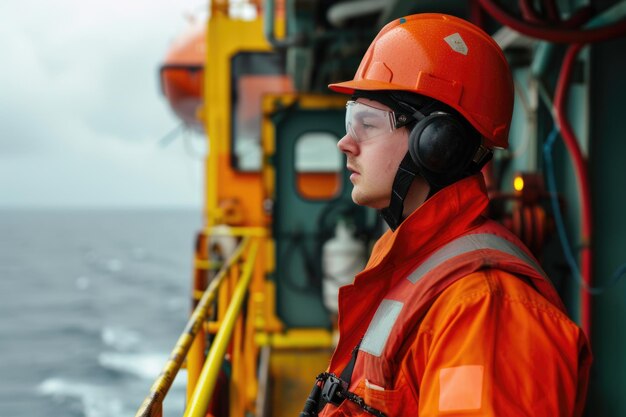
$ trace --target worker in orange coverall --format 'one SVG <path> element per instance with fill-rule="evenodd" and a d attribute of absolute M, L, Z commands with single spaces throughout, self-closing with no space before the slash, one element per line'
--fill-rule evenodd
<path fill-rule="evenodd" d="M 418 14 L 395 20 L 384 27 L 368 49 L 353 80 L 329 85 L 332 90 L 352 96 L 346 111 L 346 133 L 337 146 L 347 157 L 354 203 L 379 209 L 390 228 L 377 242 L 366 268 L 339 292 L 339 341 L 327 371 L 319 376 L 301 416 L 500 416 L 581 416 L 584 407 L 591 356 L 586 336 L 567 316 L 559 296 L 534 257 L 518 239 L 500 225 L 482 216 L 489 201 L 480 168 L 491 158 L 493 148 L 506 148 L 513 106 L 513 84 L 509 68 L 501 49 L 484 31 L 459 18 L 439 14 Z"/>

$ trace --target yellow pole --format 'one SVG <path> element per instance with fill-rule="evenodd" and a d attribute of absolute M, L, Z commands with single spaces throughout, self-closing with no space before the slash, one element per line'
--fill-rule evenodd
<path fill-rule="evenodd" d="M 212 344 L 208 354 L 193 396 L 189 404 L 184 413 L 184 417 L 204 417 L 210 400 L 212 396 L 219 370 L 221 366 L 225 352 L 229 343 L 232 332 L 250 282 L 258 248 L 260 243 L 255 240 L 252 244 L 249 252 L 249 256 L 243 269 L 241 278 L 234 292 L 232 300 L 222 322 L 222 327 L 218 332 Z"/>
<path fill-rule="evenodd" d="M 248 301 L 248 308 L 244 331 L 243 358 L 243 378 L 245 382 L 244 395 L 243 395 L 246 407 L 250 404 L 254 404 L 255 402 L 258 389 L 257 368 L 258 347 L 254 342 L 255 325 L 253 320 L 254 312 L 254 303 L 251 296 Z"/>
<path fill-rule="evenodd" d="M 196 335 L 187 354 L 187 364 L 186 362 L 187 374 L 186 399 L 189 400 L 193 394 L 196 382 L 198 379 L 204 359 L 205 345 L 206 345 L 205 341 L 206 337 L 204 329 L 201 329 Z"/>
<path fill-rule="evenodd" d="M 227 275 L 226 273 L 231 265 L 240 258 L 249 241 L 249 237 L 244 239 L 235 252 L 230 258 L 226 266 L 222 268 L 216 276 L 211 282 L 186 325 L 184 330 L 171 353 L 169 358 L 161 373 L 152 386 L 149 394 L 144 400 L 135 416 L 138 417 L 152 417 L 160 415 L 161 404 L 182 364 L 197 333 L 206 317 L 209 307 L 215 298 L 219 287 Z M 252 249 L 259 248 L 256 242 Z"/>
<path fill-rule="evenodd" d="M 215 113 L 214 109 L 210 108 L 211 102 L 211 96 L 214 78 L 214 71 L 205 70 L 204 73 L 204 86 L 203 90 L 205 130 L 206 131 L 209 150 L 206 160 L 206 191 L 205 210 L 206 224 L 208 227 L 215 226 L 219 221 L 218 195 L 219 179 L 219 161 L 220 153 L 226 150 L 221 150 L 219 146 L 220 138 L 217 133 L 217 129 L 211 128 L 217 124 L 213 119 L 215 118 Z M 227 1 L 213 1 L 213 12 L 210 19 L 207 22 L 205 38 L 206 50 L 205 60 L 208 69 L 210 67 L 212 50 L 212 37 L 215 37 L 211 21 L 217 16 L 218 2 L 223 6 Z"/>
<path fill-rule="evenodd" d="M 230 417 L 243 417 L 244 413 L 245 399 L 244 395 L 246 386 L 245 382 L 242 378 L 242 366 L 244 366 L 243 359 L 241 354 L 242 344 L 242 333 L 243 315 L 239 314 L 235 324 L 234 333 L 232 337 L 232 353 L 231 357 L 232 363 L 232 369 L 230 385 Z"/>
<path fill-rule="evenodd" d="M 186 356 L 187 380 L 187 400 L 191 397 L 195 384 L 198 378 L 204 359 L 206 333 L 201 329 L 196 334 L 191 346 Z M 192 294 L 191 306 L 192 314 L 200 300 L 204 294 L 207 286 L 208 270 L 203 269 L 196 266 L 194 269 L 192 284 L 193 293 Z M 209 262 L 209 249 L 208 236 L 205 232 L 200 232 L 197 237 L 194 260 L 195 261 Z M 196 296 L 198 292 L 200 295 Z"/>
<path fill-rule="evenodd" d="M 208 227 L 214 226 L 218 221 L 218 161 L 218 140 L 214 139 L 209 139 L 210 147 L 207 164 L 207 173 L 206 180 L 207 184 L 206 191 L 206 219 Z"/>

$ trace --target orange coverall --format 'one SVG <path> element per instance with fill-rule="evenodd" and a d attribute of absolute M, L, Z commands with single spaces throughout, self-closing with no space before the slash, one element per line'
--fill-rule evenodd
<path fill-rule="evenodd" d="M 480 269 L 445 287 L 415 325 L 395 324 L 395 338 L 403 342 L 379 359 L 365 352 L 362 344 L 357 356 L 349 390 L 364 398 L 366 403 L 390 416 L 513 416 L 580 417 L 584 407 L 591 356 L 587 340 L 581 329 L 566 316 L 561 303 L 552 287 L 541 293 L 522 279 L 499 267 Z M 350 360 L 352 349 L 360 343 L 380 305 L 393 291 L 394 285 L 404 280 L 430 255 L 453 240 L 485 227 L 515 243 L 528 255 L 527 249 L 505 229 L 481 216 L 489 201 L 481 174 L 460 181 L 438 192 L 408 217 L 395 232 L 389 231 L 379 239 L 365 269 L 355 277 L 354 283 L 339 289 L 339 326 L 340 338 L 328 371 L 339 375 Z M 345 399 L 341 405 L 326 404 L 320 416 L 372 416 L 352 402 Z M 387 312 L 385 317 L 374 320 L 390 320 Z"/>

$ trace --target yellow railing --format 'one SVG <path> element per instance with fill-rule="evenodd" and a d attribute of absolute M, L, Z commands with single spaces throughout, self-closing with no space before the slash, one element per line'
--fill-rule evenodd
<path fill-rule="evenodd" d="M 258 250 L 259 242 L 254 240 L 249 251 L 250 255 L 245 264 L 239 281 L 233 294 L 229 305 L 216 336 L 212 343 L 191 400 L 184 413 L 184 417 L 200 417 L 205 415 L 210 400 L 212 396 L 218 374 L 227 348 L 230 341 L 235 323 L 238 317 L 249 285 L 251 280 L 254 266 L 254 262 Z"/>
<path fill-rule="evenodd" d="M 204 416 L 215 385 L 216 379 L 223 360 L 224 354 L 228 345 L 246 293 L 250 283 L 259 246 L 258 238 L 251 242 L 251 237 L 244 237 L 234 253 L 211 281 L 193 312 L 161 373 L 152 386 L 149 394 L 145 399 L 136 413 L 136 417 L 160 417 L 162 413 L 162 403 L 185 359 L 196 336 L 203 325 L 208 315 L 210 307 L 215 300 L 219 289 L 222 283 L 226 282 L 230 271 L 234 269 L 248 247 L 249 249 L 242 272 L 218 331 L 212 344 L 191 398 L 185 412 L 184 416 Z"/>

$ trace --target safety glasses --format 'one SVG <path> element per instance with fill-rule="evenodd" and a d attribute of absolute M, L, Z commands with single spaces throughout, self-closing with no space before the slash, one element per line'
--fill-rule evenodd
<path fill-rule="evenodd" d="M 345 124 L 346 132 L 355 140 L 360 143 L 388 134 L 404 123 L 399 123 L 394 112 L 376 108 L 363 103 L 351 100 L 346 103 L 346 109 Z M 406 120 L 406 115 L 400 115 L 399 118 Z"/>

